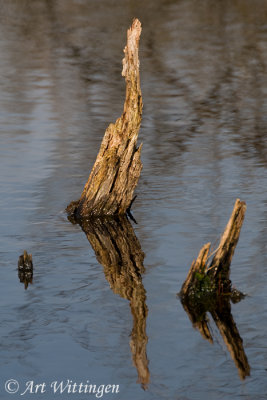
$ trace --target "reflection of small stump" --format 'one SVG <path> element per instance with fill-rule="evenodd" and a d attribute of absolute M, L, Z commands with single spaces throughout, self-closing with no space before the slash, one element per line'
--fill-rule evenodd
<path fill-rule="evenodd" d="M 18 276 L 21 283 L 24 283 L 25 289 L 27 289 L 29 283 L 32 283 L 33 275 L 33 271 L 32 254 L 28 254 L 26 250 L 25 250 L 23 255 L 20 256 L 18 262 Z"/>
<path fill-rule="evenodd" d="M 233 290 L 232 295 L 220 297 L 220 299 L 212 298 L 202 299 L 194 302 L 194 299 L 181 299 L 183 307 L 192 323 L 194 328 L 198 330 L 203 338 L 207 340 L 211 343 L 213 343 L 213 339 L 212 330 L 210 329 L 209 320 L 207 313 L 209 313 L 214 321 L 239 372 L 239 375 L 242 380 L 250 375 L 250 368 L 246 354 L 243 345 L 243 341 L 240 335 L 231 312 L 231 306 L 230 299 L 233 303 L 241 300 L 242 297 L 238 291 Z"/>

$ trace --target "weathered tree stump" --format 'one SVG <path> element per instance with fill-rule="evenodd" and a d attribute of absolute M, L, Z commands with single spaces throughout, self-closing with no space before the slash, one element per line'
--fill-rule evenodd
<path fill-rule="evenodd" d="M 25 289 L 27 289 L 29 283 L 32 283 L 33 275 L 33 271 L 32 254 L 28 254 L 26 250 L 25 250 L 23 254 L 19 257 L 18 264 L 18 275 L 20 282 L 25 284 L 24 285 Z"/>
<path fill-rule="evenodd" d="M 184 283 L 179 294 L 181 302 L 193 325 L 201 334 L 203 338 L 212 343 L 213 339 L 212 332 L 209 327 L 207 312 L 209 312 L 217 326 L 228 349 L 238 369 L 241 380 L 250 375 L 250 367 L 243 347 L 243 343 L 231 313 L 231 308 L 230 299 L 234 304 L 244 298 L 244 295 L 236 289 L 233 290 L 230 279 L 230 265 L 239 237 L 246 210 L 246 204 L 237 199 L 232 213 L 213 258 L 209 264 L 208 261 L 211 256 L 209 253 L 211 244 L 207 243 L 202 247 L 196 260 L 194 260 Z"/>
<path fill-rule="evenodd" d="M 133 361 L 138 373 L 138 382 L 142 385 L 143 389 L 147 388 L 150 378 L 146 348 L 148 339 L 146 333 L 146 320 L 148 313 L 148 309 L 146 303 L 146 292 L 142 282 L 142 273 L 145 271 L 143 263 L 144 259 L 144 254 L 131 224 L 125 215 L 112 218 L 106 217 L 102 218 L 82 219 L 79 223 L 92 247 L 99 263 L 103 265 L 105 277 L 114 293 L 119 295 L 123 298 L 129 300 L 131 311 L 133 318 L 133 326 L 130 343 Z"/>
<path fill-rule="evenodd" d="M 222 236 L 218 247 L 210 264 L 208 262 L 211 243 L 205 244 L 200 251 L 196 260 L 194 260 L 192 264 L 186 279 L 182 287 L 180 294 L 182 298 L 214 294 L 228 294 L 231 292 L 230 269 L 231 261 L 238 241 L 246 210 L 246 204 L 238 199 L 237 199 L 235 203 L 233 211 L 228 223 Z"/>
<path fill-rule="evenodd" d="M 123 113 L 114 124 L 110 124 L 106 131 L 96 160 L 90 175 L 79 200 L 71 203 L 66 209 L 69 214 L 77 217 L 98 216 L 108 215 L 125 214 L 127 210 L 131 206 L 134 190 L 138 182 L 142 167 L 140 159 L 141 146 L 137 148 L 137 142 L 138 134 L 141 122 L 142 110 L 142 98 L 140 86 L 139 63 L 138 50 L 141 31 L 141 24 L 138 19 L 134 19 L 131 27 L 127 33 L 127 44 L 124 50 L 125 56 L 123 60 L 123 67 L 122 74 L 125 78 L 126 84 L 126 96 Z"/>

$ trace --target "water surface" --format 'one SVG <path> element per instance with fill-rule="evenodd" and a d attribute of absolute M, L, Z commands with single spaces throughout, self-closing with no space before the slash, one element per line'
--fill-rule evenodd
<path fill-rule="evenodd" d="M 206 399 L 264 399 L 267 391 L 267 305 L 265 294 L 267 290 L 266 249 L 267 217 L 266 179 L 267 157 L 267 79 L 267 6 L 265 1 L 173 1 L 169 0 L 139 1 L 12 0 L 8 2 L 1 1 L 0 30 L 0 133 L 1 305 L 1 397 L 7 399 L 3 386 L 7 379 L 16 379 L 22 384 L 32 379 L 37 383 L 71 379 L 77 382 L 120 385 L 120 394 L 103 397 L 132 400 L 161 399 L 197 400 Z M 110 267 L 98 258 L 81 228 L 69 222 L 64 211 L 69 202 L 79 197 L 94 161 L 106 127 L 121 115 L 125 86 L 120 74 L 126 30 L 134 17 L 139 17 L 143 26 L 140 48 L 141 74 L 144 108 L 140 139 L 143 143 L 142 157 L 143 167 L 133 211 L 138 224 L 126 229 L 135 247 L 146 254 L 138 271 L 125 286 L 111 286 Z M 192 260 L 206 241 L 216 243 L 229 217 L 236 197 L 247 202 L 246 218 L 232 263 L 231 278 L 236 287 L 249 295 L 231 308 L 251 369 L 251 376 L 242 380 L 217 328 L 211 321 L 215 339 L 213 346 L 195 330 L 175 294 L 180 290 Z M 34 270 L 33 283 L 25 290 L 17 275 L 17 260 L 25 248 L 33 254 Z M 31 397 L 52 400 L 51 392 Z M 82 399 L 88 395 L 72 394 L 69 398 Z M 143 354 L 139 363 L 134 354 Z"/>

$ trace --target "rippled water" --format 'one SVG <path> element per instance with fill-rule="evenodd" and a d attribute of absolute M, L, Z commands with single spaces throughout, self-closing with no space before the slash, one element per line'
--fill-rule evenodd
<path fill-rule="evenodd" d="M 4 389 L 4 381 L 13 378 L 19 382 L 22 389 L 27 381 L 50 383 L 55 380 L 120 385 L 120 393 L 103 397 L 132 400 L 161 399 L 264 399 L 267 392 L 267 300 L 266 240 L 267 226 L 267 101 L 267 6 L 265 1 L 159 0 L 151 1 L 27 0 L 0 2 L 0 172 L 1 267 L 0 271 L 1 303 L 1 399 L 11 398 Z M 144 108 L 140 139 L 143 143 L 143 169 L 133 209 L 138 224 L 122 228 L 121 237 L 127 237 L 139 254 L 146 253 L 141 269 L 131 275 L 130 282 L 119 282 L 107 259 L 95 254 L 94 234 L 86 236 L 80 227 L 69 222 L 64 211 L 69 202 L 78 198 L 95 159 L 105 128 L 121 114 L 125 87 L 120 74 L 126 30 L 135 16 L 141 19 L 143 29 L 140 47 L 141 73 Z M 237 196 L 247 202 L 246 218 L 232 263 L 231 278 L 237 288 L 248 294 L 245 300 L 232 306 L 232 314 L 241 337 L 251 370 L 251 376 L 242 380 L 218 329 L 211 320 L 215 341 L 211 345 L 194 329 L 176 294 L 180 289 L 192 261 L 206 241 L 216 243 L 228 219 Z M 26 291 L 17 274 L 17 260 L 25 248 L 33 254 L 34 272 L 33 282 Z M 32 398 L 49 399 L 66 397 L 47 393 L 31 394 Z M 85 394 L 67 395 L 74 399 L 88 398 Z"/>

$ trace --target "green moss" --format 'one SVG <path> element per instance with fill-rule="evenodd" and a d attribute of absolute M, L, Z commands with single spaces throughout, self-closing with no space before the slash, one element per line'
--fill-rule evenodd
<path fill-rule="evenodd" d="M 196 272 L 195 275 L 195 290 L 194 288 L 195 293 L 205 293 L 209 294 L 213 292 L 214 292 L 215 288 L 214 282 L 212 281 L 208 275 L 204 273 Z"/>

